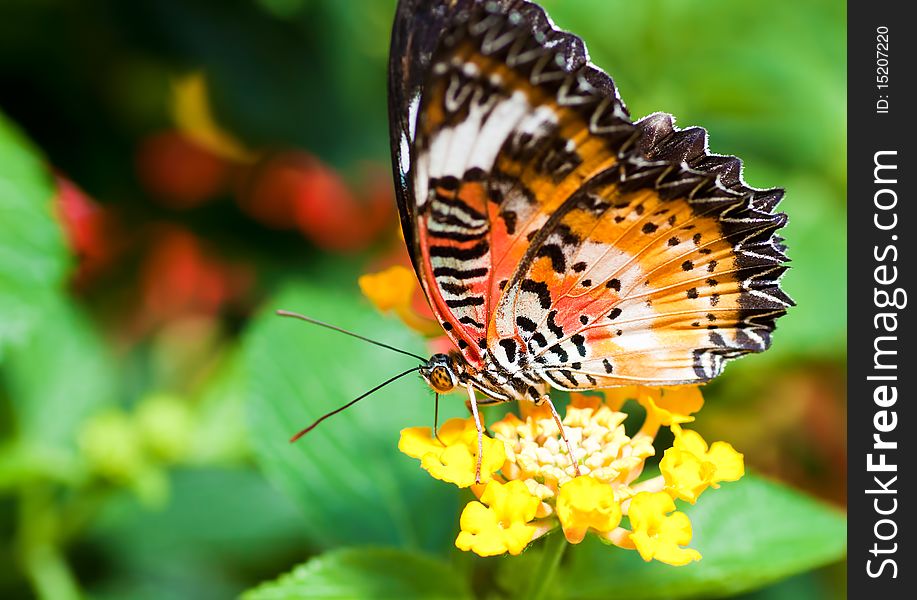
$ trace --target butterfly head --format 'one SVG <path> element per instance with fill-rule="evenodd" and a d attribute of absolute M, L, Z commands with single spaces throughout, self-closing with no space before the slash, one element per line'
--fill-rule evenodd
<path fill-rule="evenodd" d="M 421 367 L 420 372 L 425 380 L 436 392 L 443 393 L 447 393 L 453 390 L 459 384 L 459 378 L 456 371 L 456 367 L 452 358 L 445 354 L 438 353 L 433 355 L 426 364 Z"/>

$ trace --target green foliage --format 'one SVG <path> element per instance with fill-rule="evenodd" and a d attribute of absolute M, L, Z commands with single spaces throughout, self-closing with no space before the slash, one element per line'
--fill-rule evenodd
<path fill-rule="evenodd" d="M 275 581 L 263 584 L 243 595 L 243 600 L 291 600 L 303 598 L 354 598 L 459 599 L 472 597 L 466 581 L 460 575 L 443 563 L 422 555 L 394 549 L 345 549 L 327 553 L 302 565 Z"/>
<path fill-rule="evenodd" d="M 84 419 L 113 400 L 115 375 L 105 345 L 82 311 L 66 298 L 63 283 L 69 262 L 61 228 L 54 217 L 52 201 L 55 193 L 47 167 L 17 130 L 0 113 L 0 220 L 0 365 L 0 383 L 8 396 L 12 420 L 10 424 L 18 442 L 4 450 L 16 459 L 0 460 L 0 486 L 38 477 L 69 480 L 79 479 L 80 469 L 75 467 L 75 439 Z"/>
<path fill-rule="evenodd" d="M 140 599 L 177 598 L 214 599 L 232 597 L 244 588 L 251 572 L 259 573 L 258 579 L 273 576 L 279 564 L 287 565 L 300 559 L 309 550 L 303 543 L 304 531 L 303 520 L 292 502 L 276 492 L 260 474 L 248 468 L 197 468 L 178 468 L 170 477 L 170 500 L 167 506 L 152 512 L 129 494 L 118 494 L 105 504 L 85 535 L 88 546 L 104 550 L 104 562 L 116 577 L 95 583 L 91 590 L 93 598 L 129 598 Z"/>
<path fill-rule="evenodd" d="M 0 316 L 0 361 L 9 343 L 23 341 L 41 316 L 41 309 L 61 286 L 69 262 L 61 229 L 52 217 L 55 191 L 49 171 L 18 130 L 4 115 L 0 112 Z"/>
<path fill-rule="evenodd" d="M 87 416 L 114 401 L 117 376 L 108 351 L 98 333 L 78 307 L 60 295 L 49 295 L 40 303 L 31 307 L 40 311 L 28 337 L 10 350 L 4 373 L 21 439 L 46 447 L 73 447 L 79 427 Z"/>
<path fill-rule="evenodd" d="M 550 561 L 541 540 L 520 556 L 483 559 L 453 550 L 462 493 L 431 478 L 396 448 L 400 428 L 432 423 L 432 393 L 411 374 L 330 419 L 293 446 L 287 440 L 295 431 L 417 361 L 317 327 L 274 316 L 275 308 L 293 309 L 426 356 L 425 344 L 395 321 L 382 318 L 361 297 L 354 282 L 367 260 L 331 261 L 299 238 L 253 226 L 227 196 L 183 213 L 157 204 L 136 177 L 137 150 L 149 133 L 175 126 L 167 118 L 169 82 L 192 69 L 204 72 L 218 123 L 260 153 L 289 146 L 317 156 L 349 176 L 366 160 L 387 169 L 386 64 L 393 0 L 246 0 L 218 3 L 148 0 L 127 4 L 106 0 L 87 8 L 56 0 L 0 6 L 0 104 L 40 143 L 41 156 L 5 115 L 0 117 L 0 520 L 12 543 L 0 544 L 0 597 L 226 598 L 265 580 L 247 598 L 346 597 L 520 597 Z M 634 117 L 671 111 L 681 126 L 700 124 L 709 130 L 711 151 L 742 156 L 751 185 L 786 187 L 787 237 L 792 266 L 784 285 L 799 304 L 780 322 L 772 351 L 740 361 L 709 389 L 699 428 L 717 420 L 736 430 L 759 414 L 753 389 L 778 390 L 810 421 L 841 406 L 844 399 L 793 387 L 781 375 L 842 372 L 845 331 L 846 58 L 844 4 L 823 0 L 785 2 L 543 0 L 558 24 L 584 37 L 594 62 L 611 73 Z M 702 561 L 682 568 L 643 562 L 635 552 L 604 546 L 591 537 L 567 551 L 547 595 L 558 598 L 706 598 L 753 592 L 747 598 L 837 597 L 844 583 L 827 588 L 812 569 L 843 558 L 844 517 L 787 487 L 750 475 L 682 508 L 691 516 Z M 220 255 L 250 261 L 259 280 L 251 298 L 273 297 L 250 322 L 251 299 L 209 318 L 220 334 L 202 362 L 166 372 L 156 366 L 156 331 L 125 342 L 142 310 L 141 249 L 119 264 L 122 271 L 78 298 L 64 287 L 72 261 L 54 206 L 54 169 L 81 185 L 136 243 L 154 222 L 186 229 Z M 806 469 L 829 471 L 830 460 L 775 434 L 759 457 L 781 450 L 799 462 L 779 471 L 806 478 Z M 822 431 L 808 443 L 818 448 L 827 425 L 799 420 L 794 432 Z M 439 418 L 465 414 L 460 399 L 446 397 Z M 158 349 L 183 367 L 183 344 Z M 250 166 L 233 165 L 241 189 Z M 127 317 L 116 310 L 120 301 L 130 304 Z"/>
<path fill-rule="evenodd" d="M 267 304 L 246 338 L 245 356 L 250 393 L 249 411 L 253 444 L 259 463 L 265 472 L 298 502 L 315 544 L 328 547 L 349 543 L 404 546 L 439 551 L 451 545 L 457 514 L 457 497 L 453 490 L 429 478 L 412 460 L 396 451 L 399 429 L 433 422 L 432 394 L 412 375 L 388 386 L 348 410 L 329 419 L 295 444 L 288 443 L 291 435 L 325 413 L 340 406 L 392 376 L 420 363 L 419 361 L 310 324 L 275 316 L 274 309 L 299 311 L 424 356 L 423 343 L 397 322 L 381 318 L 360 295 L 353 278 L 347 287 L 337 287 L 324 281 L 290 286 Z"/>

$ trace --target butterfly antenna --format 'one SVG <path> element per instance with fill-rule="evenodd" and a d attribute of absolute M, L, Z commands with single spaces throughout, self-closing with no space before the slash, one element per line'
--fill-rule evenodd
<path fill-rule="evenodd" d="M 376 391 L 404 376 L 416 371 L 420 371 L 420 367 L 415 367 L 399 374 L 389 379 L 342 406 L 331 411 L 323 415 L 307 427 L 291 437 L 290 442 L 293 443 L 308 433 L 323 421 L 328 418 L 350 407 L 360 400 L 370 395 Z"/>
<path fill-rule="evenodd" d="M 327 328 L 387 349 L 416 358 L 422 361 L 426 362 L 428 359 L 412 353 L 371 339 L 333 325 L 314 319 L 298 313 L 284 310 L 277 310 L 276 314 L 280 316 L 295 318 L 323 327 Z"/>

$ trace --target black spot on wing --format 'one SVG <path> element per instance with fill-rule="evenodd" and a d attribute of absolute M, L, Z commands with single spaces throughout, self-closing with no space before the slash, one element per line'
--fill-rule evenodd
<path fill-rule="evenodd" d="M 484 304 L 484 299 L 481 297 L 470 296 L 465 298 L 449 300 L 445 300 L 445 304 L 450 308 L 456 308 L 472 306 L 480 306 Z"/>
<path fill-rule="evenodd" d="M 578 385 L 578 383 L 571 372 L 571 371 L 564 369 L 558 370 L 564 378 L 568 381 L 574 386 Z"/>
<path fill-rule="evenodd" d="M 575 334 L 569 339 L 574 345 L 577 349 L 581 356 L 585 357 L 587 352 L 586 349 L 584 336 L 580 334 Z"/>
<path fill-rule="evenodd" d="M 516 359 L 517 347 L 516 342 L 511 339 L 503 339 L 499 341 L 499 345 L 503 348 L 507 358 L 508 362 L 514 363 Z"/>
<path fill-rule="evenodd" d="M 516 227 L 517 219 L 517 215 L 514 211 L 506 210 L 500 213 L 500 215 L 503 219 L 505 224 L 506 230 L 508 235 L 514 235 Z"/>
<path fill-rule="evenodd" d="M 530 279 L 524 279 L 521 284 L 521 290 L 525 292 L 535 293 L 538 297 L 541 306 L 544 310 L 550 308 L 552 302 L 548 286 L 545 282 L 537 281 Z"/>
<path fill-rule="evenodd" d="M 466 315 L 467 316 L 462 316 L 459 320 L 460 323 L 468 325 L 475 327 L 479 329 L 483 329 L 484 325 L 478 322 L 471 317 Z"/>
<path fill-rule="evenodd" d="M 564 273 L 566 270 L 565 258 L 562 250 L 560 246 L 556 244 L 545 244 L 539 248 L 536 254 L 536 258 L 547 257 L 551 260 L 553 270 L 557 273 Z"/>
<path fill-rule="evenodd" d="M 564 330 L 560 326 L 556 324 L 555 319 L 557 314 L 557 310 L 552 310 L 548 315 L 546 322 L 549 330 L 558 338 L 564 337 Z"/>
<path fill-rule="evenodd" d="M 558 344 L 554 344 L 547 350 L 557 355 L 561 362 L 566 362 L 569 360 L 569 356 L 567 352 Z"/>
<path fill-rule="evenodd" d="M 489 250 L 489 243 L 485 240 L 469 248 L 458 248 L 451 246 L 446 246 L 430 245 L 429 252 L 431 257 L 446 258 L 451 258 L 463 261 L 477 259 L 483 257 Z"/>
<path fill-rule="evenodd" d="M 537 324 L 530 319 L 524 316 L 517 316 L 516 321 L 517 326 L 523 331 L 530 333 L 534 332 L 537 328 Z"/>
<path fill-rule="evenodd" d="M 433 275 L 435 278 L 442 277 L 452 277 L 461 280 L 481 277 L 487 274 L 488 269 L 483 267 L 470 269 L 456 269 L 448 267 L 436 267 L 433 271 Z"/>
<path fill-rule="evenodd" d="M 464 285 L 460 284 L 456 284 L 447 282 L 442 282 L 444 283 L 439 283 L 440 288 L 444 291 L 456 296 L 460 296 L 468 291 L 468 287 Z"/>

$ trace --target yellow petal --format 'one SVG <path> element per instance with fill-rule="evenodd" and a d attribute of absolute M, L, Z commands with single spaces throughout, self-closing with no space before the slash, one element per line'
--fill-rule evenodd
<path fill-rule="evenodd" d="M 672 425 L 672 430 L 675 435 L 674 447 L 684 451 L 689 452 L 699 457 L 703 457 L 707 454 L 708 446 L 700 434 L 693 430 L 686 430 L 677 425 Z"/>
<path fill-rule="evenodd" d="M 682 547 L 690 542 L 692 535 L 690 521 L 684 513 L 676 512 L 672 498 L 665 492 L 650 493 L 642 492 L 633 497 L 629 505 L 628 514 L 632 529 L 630 538 L 643 559 L 647 561 L 654 559 L 675 566 L 681 566 L 700 559 L 701 555 L 696 550 Z"/>
<path fill-rule="evenodd" d="M 402 266 L 396 265 L 377 273 L 361 275 L 358 280 L 358 284 L 363 294 L 381 311 L 387 311 L 410 306 L 412 298 L 416 285 L 416 278 L 413 272 Z"/>
<path fill-rule="evenodd" d="M 736 481 L 744 475 L 744 456 L 733 448 L 731 444 L 722 441 L 718 441 L 713 444 L 707 454 L 707 460 L 716 466 L 716 471 L 715 482 L 726 481 Z"/>
<path fill-rule="evenodd" d="M 447 447 L 440 452 L 427 454 L 421 458 L 421 466 L 435 478 L 451 483 L 463 488 L 475 484 L 475 471 L 476 467 L 474 455 L 466 445 L 456 444 Z M 486 477 L 482 467 L 482 480 Z"/>
<path fill-rule="evenodd" d="M 398 446 L 399 451 L 413 458 L 420 459 L 427 454 L 441 451 L 444 447 L 442 443 L 432 437 L 432 432 L 430 427 L 414 427 L 401 430 Z"/>
<path fill-rule="evenodd" d="M 531 493 L 523 481 L 515 480 L 504 484 L 494 481 L 488 483 L 481 497 L 481 501 L 489 506 L 497 515 L 500 521 L 505 523 L 514 522 L 526 523 L 534 519 L 540 502 L 538 498 Z"/>
<path fill-rule="evenodd" d="M 652 416 L 663 425 L 668 425 L 693 421 L 690 415 L 698 411 L 702 408 L 704 401 L 698 386 L 680 386 L 676 387 L 663 387 L 657 388 L 641 387 L 638 396 L 638 401 L 647 409 L 648 417 Z"/>
<path fill-rule="evenodd" d="M 495 514 L 488 508 L 479 502 L 473 501 L 466 506 L 461 515 L 460 520 L 461 530 L 456 539 L 455 546 L 464 551 L 472 551 L 481 556 L 493 556 L 505 553 L 507 548 L 503 538 L 503 533 Z"/>
<path fill-rule="evenodd" d="M 654 559 L 673 566 L 681 566 L 701 559 L 700 553 L 694 549 L 680 547 L 690 543 L 693 534 L 691 524 L 687 515 L 681 512 L 675 512 L 663 521 L 659 537 L 660 541 L 657 547 Z"/>
<path fill-rule="evenodd" d="M 445 445 L 449 445 L 462 442 L 468 433 L 473 432 L 476 437 L 476 426 L 473 418 L 462 419 L 460 418 L 453 418 L 446 421 L 439 429 L 439 438 Z"/>
<path fill-rule="evenodd" d="M 639 390 L 638 386 L 626 386 L 622 387 L 612 388 L 603 391 L 605 399 L 605 403 L 611 408 L 616 411 L 620 410 L 626 401 L 630 399 L 636 399 L 639 395 Z"/>
<path fill-rule="evenodd" d="M 422 468 L 426 470 L 435 478 L 455 484 L 460 487 L 468 487 L 475 483 L 477 452 L 477 433 L 473 419 L 450 419 L 439 429 L 439 440 L 432 436 L 432 430 L 427 427 L 416 427 L 402 430 L 398 446 L 399 450 L 411 457 L 420 459 Z M 505 446 L 502 441 L 485 436 L 482 438 L 483 454 L 481 469 L 481 482 L 490 481 L 493 474 L 502 467 L 506 459 Z"/>
<path fill-rule="evenodd" d="M 206 80 L 201 72 L 196 72 L 174 81 L 172 93 L 172 113 L 177 126 L 189 139 L 217 155 L 234 161 L 248 163 L 255 160 L 254 154 L 230 134 L 221 128 L 213 117 L 208 96 Z"/>
<path fill-rule="evenodd" d="M 696 502 L 698 496 L 710 486 L 717 487 L 720 481 L 736 481 L 744 475 L 743 455 L 735 451 L 731 445 L 725 442 L 716 442 L 709 448 L 701 436 L 695 431 L 682 429 L 679 425 L 673 425 L 672 429 L 676 437 L 674 445 L 666 451 L 660 463 L 660 469 L 666 483 L 666 489 L 673 496 L 692 503 Z"/>
<path fill-rule="evenodd" d="M 470 502 L 463 511 L 460 520 L 461 530 L 455 543 L 458 548 L 465 551 L 472 551 L 481 556 L 492 556 L 508 552 L 514 555 L 519 554 L 533 538 L 537 528 L 527 523 L 534 518 L 539 502 L 537 498 L 531 495 L 522 481 L 514 481 L 507 484 L 491 481 L 487 486 L 481 498 L 482 502 Z"/>
<path fill-rule="evenodd" d="M 603 400 L 600 396 L 589 395 L 578 393 L 570 393 L 570 402 L 568 406 L 568 412 L 570 407 L 578 408 L 579 409 L 590 408 L 596 411 L 603 405 Z"/>
<path fill-rule="evenodd" d="M 620 506 L 616 500 L 612 486 L 587 476 L 579 476 L 562 485 L 557 496 L 556 510 L 567 540 L 571 543 L 579 543 L 584 537 L 587 530 L 592 529 L 601 533 L 609 532 L 620 523 L 622 515 Z"/>
<path fill-rule="evenodd" d="M 674 496 L 693 504 L 697 498 L 710 484 L 710 469 L 705 469 L 702 461 L 692 454 L 681 450 L 676 447 L 667 449 L 660 463 L 660 469 L 663 475 L 667 491 Z"/>

